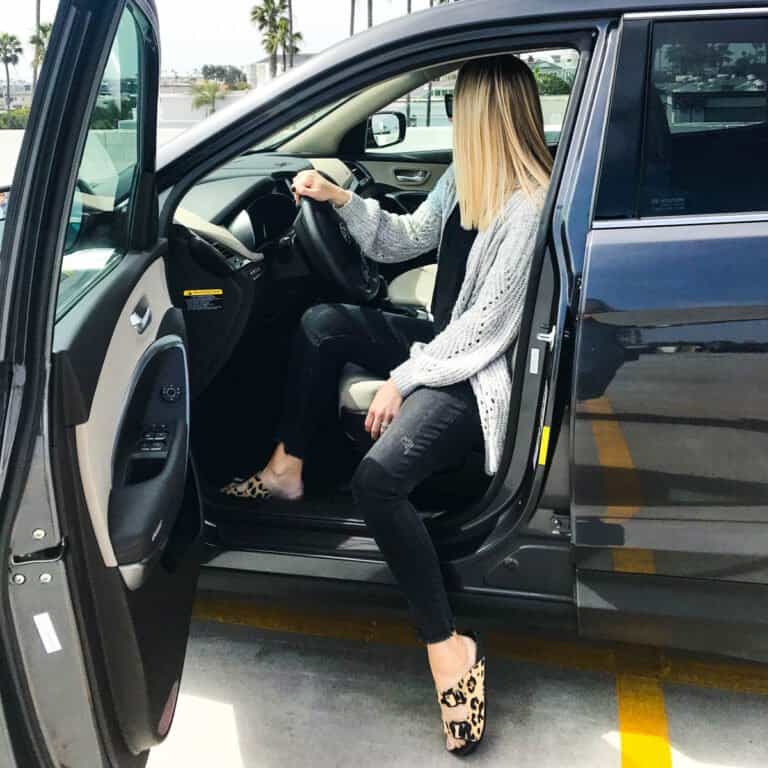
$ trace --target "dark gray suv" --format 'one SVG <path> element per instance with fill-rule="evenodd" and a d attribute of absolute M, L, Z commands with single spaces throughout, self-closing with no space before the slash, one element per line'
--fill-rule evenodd
<path fill-rule="evenodd" d="M 198 575 L 221 588 L 246 574 L 279 574 L 367 583 L 393 580 L 350 500 L 346 483 L 368 439 L 360 423 L 379 382 L 363 369 L 342 372 L 337 420 L 326 425 L 304 502 L 288 507 L 276 500 L 255 506 L 217 491 L 230 476 L 253 468 L 270 451 L 289 339 L 306 308 L 326 300 L 369 303 L 411 315 L 429 315 L 435 255 L 375 271 L 328 208 L 293 204 L 289 181 L 298 170 L 314 168 L 396 213 L 413 212 L 451 161 L 450 112 L 453 74 L 467 58 L 516 52 L 536 70 L 555 168 L 538 239 L 520 337 L 507 356 L 513 375 L 512 406 L 501 470 L 488 481 L 475 455 L 418 489 L 415 500 L 437 545 L 451 588 L 499 607 L 526 604 L 555 614 L 587 636 L 675 646 L 756 659 L 768 658 L 768 393 L 766 272 L 768 268 L 768 11 L 761 2 L 467 0 L 409 16 L 349 39 L 215 115 L 157 151 L 158 25 L 153 0 L 61 0 L 8 204 L 0 263 L 0 536 L 7 561 L 0 622 L 4 765 L 140 765 L 172 726 Z"/>

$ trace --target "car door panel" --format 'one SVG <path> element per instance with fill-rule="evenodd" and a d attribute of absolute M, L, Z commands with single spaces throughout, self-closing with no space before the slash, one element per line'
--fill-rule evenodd
<path fill-rule="evenodd" d="M 158 240 L 158 204 L 154 174 L 159 61 L 157 15 L 152 0 L 92 3 L 61 0 L 18 166 L 9 231 L 5 232 L 4 261 L 25 276 L 4 311 L 26 312 L 31 321 L 5 326 L 3 366 L 15 371 L 24 397 L 20 421 L 25 454 L 12 443 L 16 458 L 8 467 L 8 481 L 21 489 L 8 512 L 16 517 L 8 553 L 19 583 L 31 588 L 11 601 L 16 642 L 30 652 L 13 657 L 34 746 L 41 765 L 45 748 L 59 765 L 109 764 L 129 768 L 143 764 L 145 751 L 164 738 L 170 727 L 178 694 L 197 579 L 202 518 L 197 476 L 188 451 L 189 421 L 186 333 L 181 312 L 173 307 L 166 282 L 167 244 Z M 96 113 L 110 98 L 139 112 L 134 125 Z M 161 432 L 160 449 L 142 450 Z M 45 612 L 45 628 L 31 618 Z M 60 717 L 68 706 L 73 715 Z"/>
<path fill-rule="evenodd" d="M 112 456 L 126 402 L 137 365 L 155 340 L 152 330 L 157 329 L 160 320 L 171 307 L 162 260 L 154 260 L 141 276 L 120 310 L 112 325 L 114 330 L 106 348 L 103 359 L 98 365 L 88 366 L 84 360 L 69 361 L 74 376 L 78 378 L 78 373 L 87 380 L 98 374 L 87 410 L 87 420 L 76 425 L 76 435 L 79 467 L 84 491 L 96 536 L 101 548 L 105 564 L 115 566 L 116 561 L 108 530 L 108 509 L 112 478 L 112 463 L 102 459 Z M 144 333 L 139 333 L 131 324 L 131 316 L 142 302 L 153 317 Z M 78 342 L 77 336 L 56 342 L 55 353 L 64 356 Z M 80 327 L 89 325 L 93 316 L 88 310 L 98 305 L 95 300 L 82 310 L 86 312 Z M 87 353 L 94 355 L 93 340 L 89 338 L 80 342 L 90 347 Z M 115 282 L 122 282 L 122 270 L 110 277 Z M 112 294 L 105 292 L 103 303 L 108 305 L 113 299 Z M 83 387 L 78 385 L 80 397 L 84 397 Z"/>
<path fill-rule="evenodd" d="M 427 158 L 404 158 L 394 157 L 390 158 L 383 154 L 374 158 L 368 155 L 357 162 L 370 174 L 374 182 L 405 191 L 411 191 L 430 192 L 447 168 L 451 161 L 451 153 L 445 153 L 445 157 L 439 159 Z"/>
<path fill-rule="evenodd" d="M 159 742 L 166 734 L 177 695 L 195 589 L 202 516 L 196 476 L 188 458 L 189 414 L 186 335 L 182 313 L 172 306 L 166 280 L 167 245 L 163 242 L 150 254 L 129 254 L 77 305 L 57 324 L 53 356 L 54 412 L 61 413 L 59 440 L 71 443 L 71 462 L 66 471 L 78 492 L 66 495 L 81 499 L 79 517 L 69 519 L 93 543 L 85 565 L 89 583 L 99 583 L 93 595 L 92 616 L 99 631 L 97 641 L 105 658 L 109 687 L 119 731 L 130 751 L 137 754 Z M 162 423 L 167 430 L 162 451 L 141 453 Z M 146 325 L 137 326 L 137 316 L 147 319 Z M 73 400 L 79 408 L 66 407 Z"/>
<path fill-rule="evenodd" d="M 732 558 L 718 578 L 742 580 L 765 569 L 755 550 L 743 542 L 765 539 L 765 509 L 763 489 L 765 441 L 761 430 L 755 428 L 755 417 L 768 409 L 762 383 L 765 364 L 756 353 L 768 334 L 768 313 L 762 304 L 760 286 L 768 227 L 762 223 L 635 227 L 594 230 L 591 237 L 577 372 L 574 495 L 576 543 L 583 568 L 704 578 L 713 572 L 709 555 Z M 624 459 L 608 462 L 601 430 L 613 430 Z M 599 462 L 594 465 L 587 444 L 596 438 Z"/>
<path fill-rule="evenodd" d="M 572 522 L 580 632 L 589 636 L 737 655 L 763 661 L 768 657 L 768 633 L 763 615 L 754 609 L 766 596 L 765 433 L 759 426 L 768 406 L 761 377 L 768 319 L 762 288 L 768 226 L 748 210 L 761 210 L 763 188 L 752 164 L 730 160 L 759 155 L 762 125 L 737 126 L 752 121 L 732 112 L 744 105 L 733 86 L 719 94 L 717 122 L 710 113 L 663 108 L 655 77 L 668 64 L 656 35 L 680 35 L 680 45 L 708 45 L 739 48 L 741 39 L 765 39 L 768 26 L 756 18 L 744 21 L 724 10 L 704 20 L 691 16 L 672 23 L 647 17 L 623 20 L 607 121 L 593 124 L 603 135 L 588 143 L 582 157 L 603 157 L 593 222 L 582 219 L 572 229 L 571 250 L 584 277 L 579 304 L 572 398 Z M 703 126 L 713 159 L 700 163 Z M 593 173 L 589 181 L 589 196 L 595 190 Z M 690 76 L 675 73 L 678 84 Z"/>
<path fill-rule="evenodd" d="M 189 448 L 188 372 L 185 347 L 181 337 L 169 334 L 158 339 L 145 352 L 135 369 L 132 391 L 122 415 L 113 457 L 113 476 L 109 499 L 108 514 L 109 537 L 115 557 L 127 586 L 134 590 L 144 584 L 161 556 L 179 513 L 185 483 Z"/>

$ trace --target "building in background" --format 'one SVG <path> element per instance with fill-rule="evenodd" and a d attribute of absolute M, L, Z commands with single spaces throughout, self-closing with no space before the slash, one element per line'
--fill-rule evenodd
<path fill-rule="evenodd" d="M 268 56 L 248 65 L 245 69 L 249 85 L 254 88 L 264 84 L 272 79 L 270 73 L 270 57 Z M 299 66 L 313 57 L 315 53 L 300 53 L 294 54 L 294 67 Z M 278 58 L 278 77 L 282 72 L 282 62 Z"/>
<path fill-rule="evenodd" d="M 30 108 L 32 99 L 32 86 L 30 82 L 12 79 L 10 82 L 10 100 L 12 109 L 23 108 Z M 5 84 L 3 81 L 2 90 L 3 100 L 5 93 Z M 4 100 L 2 105 L 4 108 Z"/>
<path fill-rule="evenodd" d="M 180 75 L 175 72 L 163 73 L 160 78 L 158 100 L 158 117 L 159 139 L 161 144 L 206 118 L 210 112 L 207 107 L 194 108 L 193 103 L 194 99 L 193 88 L 194 83 L 202 79 L 201 71 L 197 70 L 191 74 Z M 224 108 L 247 95 L 249 90 L 232 90 L 222 93 L 217 99 L 217 109 Z"/>

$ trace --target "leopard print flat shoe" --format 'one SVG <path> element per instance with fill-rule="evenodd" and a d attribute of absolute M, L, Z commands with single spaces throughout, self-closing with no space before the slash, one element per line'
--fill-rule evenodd
<path fill-rule="evenodd" d="M 464 746 L 448 751 L 458 757 L 462 757 L 475 750 L 484 737 L 487 716 L 485 680 L 486 660 L 479 638 L 471 631 L 463 634 L 472 638 L 476 644 L 476 662 L 462 677 L 456 684 L 442 691 L 438 691 L 438 701 L 441 706 L 452 708 L 464 707 L 464 719 L 443 720 L 443 732 L 465 742 Z"/>
<path fill-rule="evenodd" d="M 244 480 L 237 478 L 219 490 L 223 494 L 240 498 L 265 500 L 272 497 L 272 493 L 266 487 L 261 477 L 261 473 L 257 473 Z"/>

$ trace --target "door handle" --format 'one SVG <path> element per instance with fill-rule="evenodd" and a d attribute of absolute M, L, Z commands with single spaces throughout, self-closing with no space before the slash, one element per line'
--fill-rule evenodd
<path fill-rule="evenodd" d="M 144 299 L 136 307 L 129 317 L 130 324 L 136 331 L 139 335 L 143 334 L 151 322 L 152 318 L 151 309 Z"/>
<path fill-rule="evenodd" d="M 394 177 L 401 183 L 411 185 L 420 185 L 426 182 L 430 176 L 430 171 L 423 169 L 418 170 L 398 169 L 394 169 Z"/>

